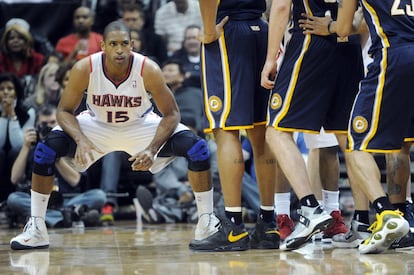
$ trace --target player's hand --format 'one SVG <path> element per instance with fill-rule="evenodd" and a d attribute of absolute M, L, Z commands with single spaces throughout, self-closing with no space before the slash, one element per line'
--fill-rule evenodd
<path fill-rule="evenodd" d="M 272 89 L 274 86 L 275 82 L 274 80 L 276 76 L 277 70 L 277 62 L 275 61 L 266 61 L 262 70 L 261 75 L 261 86 L 267 89 Z"/>
<path fill-rule="evenodd" d="M 153 164 L 154 160 L 154 154 L 149 150 L 144 150 L 130 157 L 128 160 L 133 162 L 131 165 L 132 170 L 135 171 L 148 171 Z"/>
<path fill-rule="evenodd" d="M 303 18 L 305 19 L 299 19 L 299 27 L 303 29 L 303 34 L 310 34 L 317 35 L 326 36 L 331 34 L 328 29 L 329 22 L 332 20 L 330 16 L 321 17 L 317 17 L 302 13 Z"/>
<path fill-rule="evenodd" d="M 103 151 L 94 144 L 85 136 L 81 136 L 78 140 L 77 142 L 77 146 L 74 161 L 75 159 L 76 165 L 77 164 L 82 167 L 86 166 L 89 162 L 94 160 L 93 151 L 95 151 L 99 153 L 103 153 Z"/>
<path fill-rule="evenodd" d="M 216 26 L 215 31 L 215 33 L 205 33 L 204 30 L 200 32 L 199 33 L 197 37 L 198 40 L 205 44 L 208 44 L 218 40 L 223 32 L 224 25 L 228 22 L 229 18 L 227 15 L 226 17 L 221 20 Z"/>

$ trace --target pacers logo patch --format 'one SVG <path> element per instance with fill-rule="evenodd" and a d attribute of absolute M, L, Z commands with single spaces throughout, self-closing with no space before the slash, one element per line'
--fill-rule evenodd
<path fill-rule="evenodd" d="M 367 130 L 368 126 L 368 122 L 367 121 L 364 117 L 360 116 L 357 116 L 353 119 L 353 123 L 352 123 L 354 131 L 357 133 L 363 133 Z"/>
<path fill-rule="evenodd" d="M 220 98 L 216 96 L 211 96 L 209 99 L 209 104 L 210 108 L 213 112 L 217 112 L 217 111 L 221 110 L 222 106 L 222 102 Z"/>
<path fill-rule="evenodd" d="M 280 95 L 276 93 L 274 95 L 273 93 L 270 103 L 270 107 L 274 110 L 275 110 L 280 108 L 282 104 L 282 99 Z"/>

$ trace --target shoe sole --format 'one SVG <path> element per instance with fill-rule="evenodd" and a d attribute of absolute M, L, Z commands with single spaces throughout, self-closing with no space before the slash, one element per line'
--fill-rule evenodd
<path fill-rule="evenodd" d="M 333 223 L 334 222 L 331 216 L 327 214 L 327 219 L 321 221 L 314 226 L 312 231 L 307 235 L 303 237 L 296 238 L 289 244 L 284 243 L 280 245 L 280 250 L 288 251 L 289 250 L 294 250 L 299 248 L 306 244 L 309 239 L 314 235 L 325 230 L 330 227 Z"/>
<path fill-rule="evenodd" d="M 189 244 L 189 249 L 193 251 L 208 252 L 216 252 L 237 251 L 244 251 L 249 249 L 249 241 L 248 237 L 244 240 L 245 239 L 238 241 L 239 242 L 224 245 L 220 245 L 213 247 L 201 247 L 203 246 L 197 244 L 197 241 L 194 241 Z"/>
<path fill-rule="evenodd" d="M 253 244 L 251 241 L 250 246 L 250 248 L 253 249 L 278 249 L 279 247 L 279 243 L 275 244 L 274 242 L 268 241 L 262 241 L 259 243 Z"/>
<path fill-rule="evenodd" d="M 361 242 L 365 241 L 361 239 L 357 239 L 350 242 L 343 242 L 333 241 L 332 239 L 332 243 L 333 247 L 340 248 L 357 248 Z"/>
<path fill-rule="evenodd" d="M 49 244 L 45 245 L 37 246 L 29 246 L 23 245 L 16 241 L 12 241 L 10 245 L 12 250 L 22 250 L 39 249 L 45 249 L 49 248 Z"/>
<path fill-rule="evenodd" d="M 390 248 L 394 241 L 405 236 L 409 231 L 409 227 L 408 222 L 403 219 L 395 218 L 396 219 L 391 219 L 386 222 L 381 231 L 376 232 L 371 238 L 368 245 L 362 244 L 359 247 L 359 252 L 362 254 L 377 254 L 382 252 Z M 376 235 L 382 239 L 375 240 Z"/>

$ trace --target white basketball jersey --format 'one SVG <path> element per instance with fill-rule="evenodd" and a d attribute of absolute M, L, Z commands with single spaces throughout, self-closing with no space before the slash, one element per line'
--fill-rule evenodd
<path fill-rule="evenodd" d="M 104 65 L 105 55 L 102 51 L 90 56 L 91 71 L 89 79 L 89 85 L 87 91 L 87 107 L 92 118 L 99 121 L 113 125 L 121 125 L 142 119 L 148 113 L 152 110 L 152 105 L 150 97 L 145 89 L 142 76 L 143 67 L 145 62 L 145 57 L 137 53 L 131 53 L 128 71 L 124 79 L 118 82 L 111 79 L 106 72 Z"/>

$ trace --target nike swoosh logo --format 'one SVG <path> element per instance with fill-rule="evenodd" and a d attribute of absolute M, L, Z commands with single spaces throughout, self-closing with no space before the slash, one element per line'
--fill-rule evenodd
<path fill-rule="evenodd" d="M 231 231 L 228 236 L 228 241 L 232 243 L 236 242 L 245 237 L 248 236 L 248 232 L 244 232 L 240 234 L 236 235 L 233 235 L 233 231 Z"/>
<path fill-rule="evenodd" d="M 23 241 L 26 243 L 30 241 L 30 239 L 24 239 Z"/>

